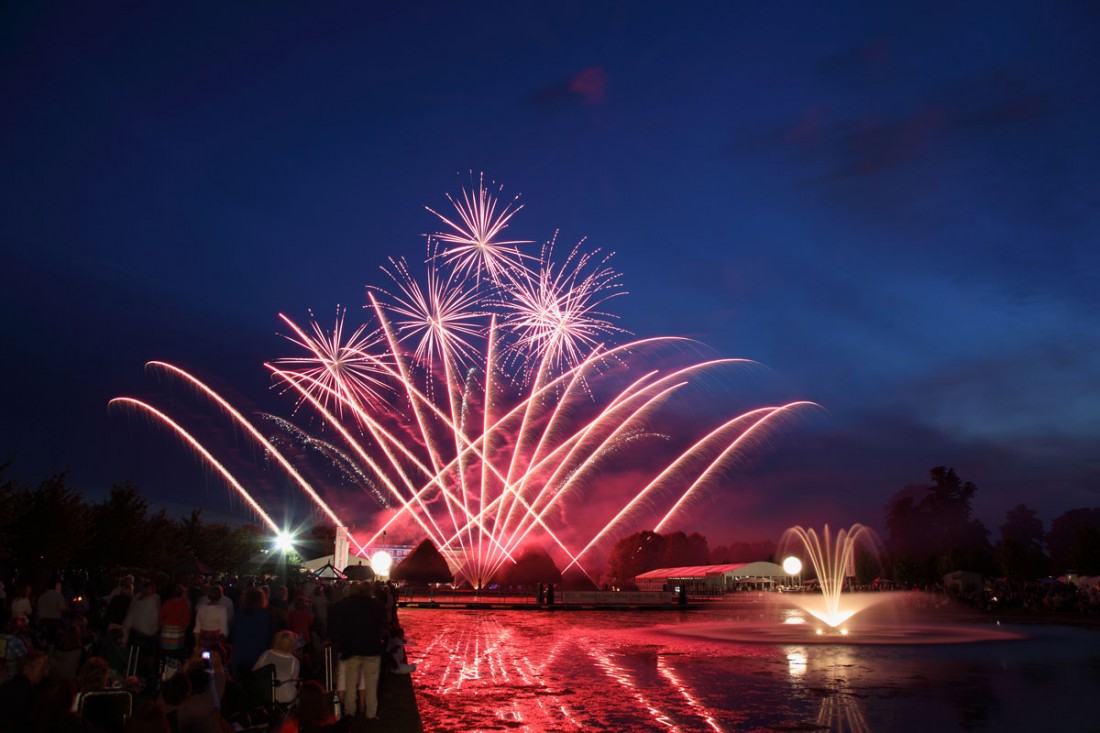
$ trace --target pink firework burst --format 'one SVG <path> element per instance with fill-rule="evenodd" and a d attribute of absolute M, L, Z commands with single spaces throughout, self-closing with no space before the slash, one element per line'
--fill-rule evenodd
<path fill-rule="evenodd" d="M 445 273 L 429 264 L 424 288 L 410 273 L 407 264 L 403 259 L 391 259 L 392 271 L 383 268 L 397 286 L 399 293 L 391 294 L 379 288 L 374 289 L 390 298 L 387 309 L 394 316 L 393 322 L 400 340 L 416 340 L 415 356 L 423 365 L 438 360 L 448 363 L 467 360 L 476 361 L 479 353 L 471 341 L 484 335 L 484 310 L 480 308 L 478 293 L 455 271 Z"/>
<path fill-rule="evenodd" d="M 377 330 L 368 330 L 366 325 L 360 325 L 345 338 L 344 328 L 346 309 L 338 307 L 333 328 L 326 331 L 310 313 L 309 330 L 303 329 L 282 313 L 279 318 L 292 329 L 293 335 L 283 335 L 287 340 L 303 349 L 307 355 L 281 358 L 275 361 L 281 367 L 308 378 L 312 394 L 342 417 L 347 407 L 361 407 L 370 402 L 381 400 L 387 385 L 385 380 L 384 353 L 380 356 L 374 354 L 382 340 Z M 299 397 L 296 407 L 301 407 L 305 398 Z"/>
<path fill-rule="evenodd" d="M 499 200 L 485 187 L 483 174 L 478 180 L 476 190 L 462 189 L 460 199 L 447 195 L 457 215 L 450 218 L 428 207 L 424 207 L 449 227 L 449 231 L 439 232 L 429 236 L 446 246 L 438 256 L 460 275 L 472 275 L 478 282 L 483 273 L 498 284 L 525 257 L 517 245 L 530 244 L 532 240 L 505 240 L 499 238 L 513 216 L 523 208 L 518 195 L 509 203 L 501 206 Z"/>
<path fill-rule="evenodd" d="M 559 372 L 578 363 L 607 338 L 629 333 L 613 323 L 617 316 L 600 309 L 608 300 L 625 292 L 621 287 L 620 274 L 608 265 L 613 253 L 602 256 L 599 249 L 588 252 L 581 251 L 584 240 L 578 243 L 560 266 L 556 266 L 552 258 L 554 239 L 544 247 L 538 270 L 525 270 L 499 304 L 505 314 L 504 326 L 517 336 L 514 349 L 538 355 L 542 363 L 552 372 Z"/>

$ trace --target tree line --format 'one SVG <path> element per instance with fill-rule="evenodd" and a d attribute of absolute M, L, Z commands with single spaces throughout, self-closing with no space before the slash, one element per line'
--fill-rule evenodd
<path fill-rule="evenodd" d="M 977 489 L 973 482 L 961 480 L 954 469 L 940 466 L 930 470 L 930 483 L 906 487 L 894 495 L 885 507 L 887 567 L 893 579 L 913 583 L 935 582 L 953 570 L 972 570 L 988 576 L 1024 581 L 1073 572 L 1088 576 L 1100 574 L 1100 508 L 1080 508 L 1067 511 L 1055 518 L 1047 531 L 1033 509 L 1022 503 L 1008 510 L 995 540 L 983 523 L 972 515 L 971 503 Z"/>
<path fill-rule="evenodd" d="M 1072 509 L 1055 518 L 1047 531 L 1034 510 L 1021 503 L 1008 511 L 994 540 L 989 529 L 972 514 L 972 501 L 977 490 L 973 482 L 962 480 L 952 468 L 937 467 L 930 470 L 930 483 L 906 486 L 891 497 L 884 509 L 885 536 L 877 548 L 861 547 L 855 569 L 862 583 L 881 577 L 904 584 L 931 585 L 942 582 L 944 574 L 961 569 L 1015 581 L 1028 581 L 1075 572 L 1081 575 L 1100 575 L 1100 508 Z M 608 571 L 613 583 L 628 587 L 636 575 L 659 568 L 775 560 L 776 543 L 766 541 L 709 547 L 706 538 L 696 533 L 659 534 L 643 530 L 622 538 L 609 553 Z"/>
<path fill-rule="evenodd" d="M 0 464 L 0 569 L 40 583 L 60 569 L 73 567 L 108 570 L 132 568 L 169 574 L 181 572 L 181 565 L 196 564 L 213 573 L 239 574 L 249 571 L 249 562 L 263 551 L 269 539 L 261 527 L 204 521 L 200 508 L 183 517 L 170 517 L 163 509 L 152 513 L 138 486 L 130 481 L 115 485 L 104 500 L 92 503 L 68 484 L 66 473 L 51 474 L 36 485 L 26 485 L 4 476 L 9 464 Z M 1100 575 L 1100 508 L 1077 508 L 1062 513 L 1046 529 L 1034 510 L 1021 503 L 1008 511 L 996 537 L 971 512 L 977 487 L 948 467 L 930 469 L 930 483 L 906 486 L 892 496 L 884 508 L 885 533 L 878 553 L 864 552 L 856 564 L 860 576 L 882 577 L 908 584 L 933 584 L 953 570 L 971 570 L 989 576 L 1025 581 L 1073 571 L 1083 575 Z M 609 553 L 605 577 L 612 585 L 628 586 L 638 574 L 658 568 L 775 560 L 776 544 L 770 540 L 744 541 L 712 547 L 700 533 L 640 531 L 620 539 Z M 318 525 L 305 540 L 318 555 L 331 551 L 333 529 Z"/>
<path fill-rule="evenodd" d="M 173 517 L 163 510 L 152 512 L 136 483 L 126 482 L 113 486 L 108 496 L 100 502 L 88 502 L 80 491 L 70 486 L 65 473 L 53 473 L 35 485 L 24 484 L 4 475 L 9 464 L 0 464 L 0 564 L 4 578 L 14 574 L 39 586 L 63 568 L 80 568 L 88 571 L 130 569 L 169 575 L 201 568 L 216 573 L 242 573 L 250 559 L 263 549 L 268 539 L 258 527 L 248 525 L 234 526 L 204 520 L 200 508 L 183 517 Z"/>

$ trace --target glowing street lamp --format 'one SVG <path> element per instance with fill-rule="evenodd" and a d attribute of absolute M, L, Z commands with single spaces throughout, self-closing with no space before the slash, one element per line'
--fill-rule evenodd
<path fill-rule="evenodd" d="M 393 558 L 386 550 L 379 550 L 373 554 L 370 560 L 370 564 L 376 575 L 381 578 L 388 578 L 390 570 L 393 564 Z"/>
<path fill-rule="evenodd" d="M 286 531 L 282 531 L 277 534 L 274 541 L 276 549 L 285 554 L 294 550 L 294 539 L 293 535 Z"/>
<path fill-rule="evenodd" d="M 785 573 L 790 576 L 798 576 L 801 572 L 803 566 L 801 560 L 794 556 L 790 556 L 783 560 L 782 566 Z"/>
<path fill-rule="evenodd" d="M 294 544 L 295 538 L 293 534 L 284 530 L 277 533 L 274 539 L 274 546 L 278 553 L 276 560 L 278 571 L 279 583 L 285 585 L 287 581 L 287 565 L 288 555 L 294 551 Z"/>

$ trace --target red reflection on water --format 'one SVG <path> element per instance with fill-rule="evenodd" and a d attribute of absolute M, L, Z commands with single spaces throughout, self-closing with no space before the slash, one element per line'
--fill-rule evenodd
<path fill-rule="evenodd" d="M 692 709 L 696 710 L 699 715 L 713 730 L 721 732 L 722 730 L 709 712 L 695 697 L 688 688 L 677 676 L 664 657 L 658 656 L 658 670 L 684 698 Z"/>
<path fill-rule="evenodd" d="M 979 644 L 845 644 L 793 643 L 777 605 L 755 598 L 684 613 L 403 609 L 402 622 L 410 640 L 409 659 L 419 665 L 412 679 L 425 729 L 438 733 L 512 730 L 537 732 L 610 731 L 629 733 L 658 730 L 710 733 L 747 730 L 830 730 L 857 733 L 872 730 L 921 733 L 931 730 L 1042 730 L 1049 727 L 1048 710 L 1057 709 L 1070 723 L 1064 729 L 1089 729 L 1093 712 L 1074 704 L 1095 691 L 1095 632 L 1073 628 L 1041 627 L 1033 640 L 999 636 Z M 959 617 L 957 625 L 912 625 L 909 631 L 965 629 L 973 633 L 983 627 Z M 1048 684 L 1036 689 L 1037 669 Z M 768 629 L 784 631 L 772 638 Z M 699 634 L 722 629 L 723 634 Z"/>
<path fill-rule="evenodd" d="M 676 728 L 675 723 L 669 718 L 668 714 L 660 710 L 641 690 L 639 686 L 626 670 L 612 659 L 610 655 L 590 652 L 590 654 L 600 668 L 612 679 L 627 690 L 632 697 L 648 712 L 654 722 L 663 727 Z"/>

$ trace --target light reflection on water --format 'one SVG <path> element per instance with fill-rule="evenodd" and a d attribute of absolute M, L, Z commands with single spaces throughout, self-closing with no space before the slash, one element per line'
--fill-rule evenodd
<path fill-rule="evenodd" d="M 750 644 L 672 635 L 666 629 L 692 624 L 736 623 L 745 617 L 760 622 L 761 609 L 725 606 L 685 612 L 598 612 L 402 609 L 401 618 L 410 640 L 409 657 L 419 667 L 412 677 L 426 731 L 654 731 L 831 730 L 835 731 L 1022 730 L 1043 728 L 1043 710 L 1077 708 L 1100 685 L 1100 659 L 1095 631 L 1041 626 L 1030 640 L 988 644 L 866 647 L 840 645 Z M 1044 685 L 1041 701 L 1034 698 L 1034 667 L 1053 663 L 1062 682 L 1056 689 Z M 785 608 L 772 608 L 770 618 L 778 624 L 791 617 Z"/>

